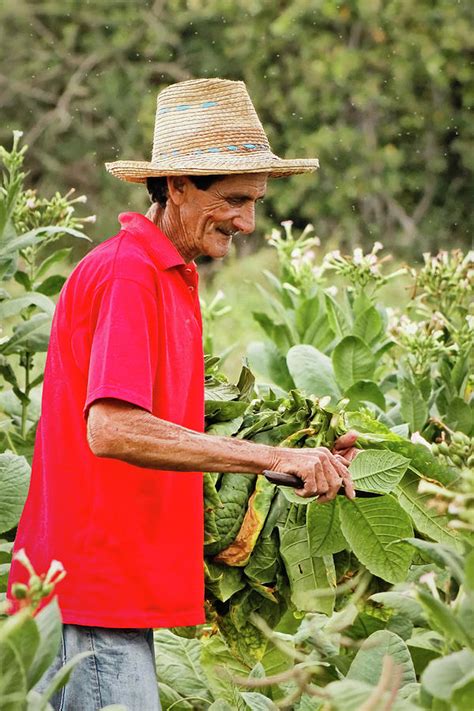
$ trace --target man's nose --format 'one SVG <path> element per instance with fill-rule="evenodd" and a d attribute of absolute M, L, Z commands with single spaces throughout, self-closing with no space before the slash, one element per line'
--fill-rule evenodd
<path fill-rule="evenodd" d="M 239 213 L 232 221 L 234 229 L 244 234 L 251 234 L 255 229 L 255 207 L 253 203 L 249 203 L 244 206 L 240 209 Z"/>

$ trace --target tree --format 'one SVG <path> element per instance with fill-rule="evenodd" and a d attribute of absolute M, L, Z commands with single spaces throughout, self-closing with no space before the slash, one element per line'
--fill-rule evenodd
<path fill-rule="evenodd" d="M 346 0 L 278 0 L 272 3 L 256 0 L 237 3 L 227 0 L 177 0 L 131 3 L 120 0 L 52 0 L 39 2 L 9 0 L 0 7 L 0 22 L 9 29 L 0 49 L 3 58 L 1 143 L 14 127 L 25 130 L 33 181 L 55 189 L 72 183 L 94 197 L 93 210 L 98 213 L 97 234 L 101 239 L 116 232 L 115 214 L 123 208 L 144 209 L 146 191 L 117 181 L 103 171 L 103 162 L 117 157 L 147 159 L 150 154 L 156 95 L 168 83 L 194 77 L 217 76 L 245 80 L 275 152 L 284 156 L 320 156 L 319 174 L 273 182 L 261 226 L 290 217 L 300 226 L 311 220 L 321 238 L 353 245 L 382 238 L 398 251 L 433 249 L 448 244 L 468 244 L 474 227 L 468 208 L 472 191 L 473 139 L 469 58 L 473 50 L 469 3 L 423 0 L 415 5 L 407 0 Z"/>

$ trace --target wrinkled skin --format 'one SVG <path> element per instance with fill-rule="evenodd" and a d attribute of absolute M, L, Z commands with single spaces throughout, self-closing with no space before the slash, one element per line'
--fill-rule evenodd
<path fill-rule="evenodd" d="M 186 176 L 168 177 L 168 201 L 165 209 L 154 209 L 149 216 L 174 244 L 187 263 L 202 254 L 214 258 L 222 258 L 228 253 L 233 237 L 239 233 L 247 235 L 255 230 L 255 205 L 265 196 L 267 181 L 267 174 L 243 174 L 241 175 L 230 175 L 214 183 L 207 190 L 199 190 Z"/>
<path fill-rule="evenodd" d="M 325 447 L 290 449 L 275 447 L 273 470 L 295 474 L 301 478 L 304 483 L 303 489 L 295 489 L 295 493 L 303 498 L 318 495 L 318 503 L 325 503 L 334 499 L 342 487 L 347 498 L 351 499 L 355 497 L 355 492 L 348 467 L 352 459 L 359 450 L 346 446 L 348 442 L 354 443 L 357 437 L 356 433 L 349 433 L 336 441 L 332 451 Z M 350 459 L 343 456 L 342 452 L 348 452 Z M 340 443 L 341 439 L 343 447 L 339 450 Z"/>

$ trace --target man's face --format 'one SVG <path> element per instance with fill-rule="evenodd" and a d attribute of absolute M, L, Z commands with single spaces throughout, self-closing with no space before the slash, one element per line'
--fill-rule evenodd
<path fill-rule="evenodd" d="M 265 196 L 267 181 L 267 174 L 244 174 L 228 176 L 213 184 L 206 190 L 200 190 L 187 178 L 183 178 L 182 191 L 182 199 L 179 209 L 181 226 L 186 238 L 188 251 L 194 256 L 205 255 L 214 258 L 222 258 L 228 253 L 233 237 L 236 233 L 251 234 L 255 228 L 255 204 Z"/>

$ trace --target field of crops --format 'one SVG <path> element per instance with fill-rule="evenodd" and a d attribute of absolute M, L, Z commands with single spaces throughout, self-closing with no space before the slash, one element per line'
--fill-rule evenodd
<path fill-rule="evenodd" d="M 300 497 L 291 487 L 277 486 L 261 476 L 209 472 L 204 474 L 206 603 L 207 623 L 200 627 L 156 631 L 157 669 L 163 709 L 210 709 L 214 711 L 278 709 L 341 711 L 471 711 L 474 700 L 474 453 L 472 352 L 474 344 L 472 305 L 474 264 L 472 255 L 456 250 L 424 255 L 421 267 L 393 266 L 378 242 L 368 254 L 357 248 L 348 256 L 335 251 L 324 254 L 311 226 L 300 232 L 288 221 L 269 236 L 274 268 L 265 272 L 266 287 L 257 283 L 259 309 L 252 314 L 261 334 L 238 356 L 244 366 L 235 380 L 225 374 L 225 354 L 217 353 L 218 332 L 231 317 L 220 297 L 204 304 L 206 367 L 206 431 L 281 447 L 331 447 L 348 430 L 357 431 L 359 452 L 350 467 L 358 496 L 352 501 L 342 495 L 326 505 Z M 74 214 L 77 201 L 70 195 L 44 200 L 25 188 L 19 135 L 11 152 L 2 149 L 3 171 L 0 205 L 0 315 L 5 327 L 0 340 L 0 413 L 0 590 L 4 593 L 15 530 L 27 492 L 42 378 L 42 365 L 56 296 L 62 287 L 69 247 L 58 246 L 58 238 L 83 239 L 84 220 Z M 30 690 L 52 662 L 59 644 L 60 616 L 54 601 L 33 618 L 34 609 L 64 573 L 56 563 L 45 578 L 31 572 L 30 584 L 14 590 L 24 609 L 0 624 L 0 696 L 4 709 L 47 709 L 47 697 L 68 680 L 66 671 L 60 674 L 42 701 Z M 389 286 L 397 304 L 389 309 L 381 296 Z M 397 285 L 402 281 L 411 288 L 397 299 Z"/>

